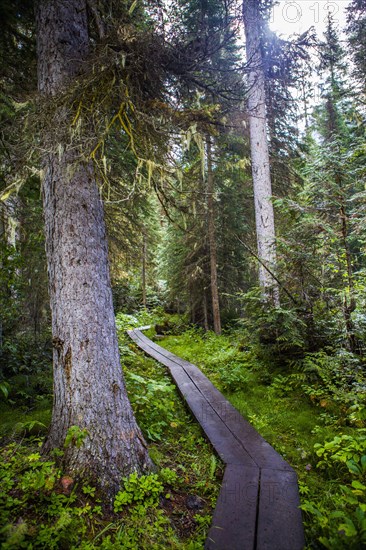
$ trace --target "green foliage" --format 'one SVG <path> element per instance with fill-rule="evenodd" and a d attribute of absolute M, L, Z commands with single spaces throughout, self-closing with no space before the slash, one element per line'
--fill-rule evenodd
<path fill-rule="evenodd" d="M 11 402 L 26 406 L 34 405 L 37 401 L 44 400 L 49 402 L 52 390 L 52 353 L 50 339 L 46 333 L 43 338 L 35 341 L 32 335 L 26 333 L 11 339 L 5 339 L 0 349 L 0 381 L 3 377 L 3 383 L 8 384 L 8 398 Z"/>
<path fill-rule="evenodd" d="M 366 474 L 366 430 L 362 428 L 360 435 L 355 436 L 344 434 L 337 435 L 332 441 L 326 442 L 322 445 L 318 443 L 314 445 L 317 456 L 322 459 L 317 463 L 317 467 L 325 469 L 328 475 L 339 475 L 347 468 L 349 473 L 362 476 Z"/>
<path fill-rule="evenodd" d="M 260 289 L 254 289 L 241 296 L 245 316 L 239 322 L 245 329 L 250 337 L 252 343 L 257 345 L 256 351 L 260 359 L 272 365 L 278 364 L 302 354 L 306 348 L 306 325 L 294 308 L 275 307 L 262 299 Z"/>
<path fill-rule="evenodd" d="M 298 368 L 305 377 L 303 381 L 302 388 L 312 401 L 324 407 L 337 413 L 338 417 L 345 423 L 360 427 L 364 426 L 366 401 L 364 389 L 364 373 L 358 357 L 353 354 L 342 350 L 337 354 L 332 355 L 322 352 L 307 354 L 302 361 L 298 364 Z"/>
<path fill-rule="evenodd" d="M 119 512 L 127 505 L 133 504 L 135 511 L 138 510 L 139 515 L 143 516 L 146 512 L 146 508 L 151 507 L 157 507 L 159 503 L 159 497 L 163 490 L 163 485 L 161 481 L 159 481 L 157 474 L 144 475 L 139 477 L 135 472 L 129 476 L 123 479 L 124 483 L 123 490 L 119 491 L 116 496 L 114 502 L 114 511 Z"/>
<path fill-rule="evenodd" d="M 38 449 L 38 440 L 33 440 L 32 445 L 33 449 L 13 443 L 3 448 L 1 453 L 2 457 L 0 472 L 1 485 L 0 500 L 1 504 L 0 513 L 0 522 L 3 527 L 0 532 L 0 539 L 5 550 L 12 550 L 18 548 L 29 548 L 32 544 L 38 548 L 57 548 L 66 543 L 71 544 L 77 541 L 80 524 L 74 512 L 70 507 L 76 499 L 75 493 L 68 496 L 56 492 L 57 483 L 61 473 L 54 462 L 42 459 Z M 38 513 L 44 514 L 41 522 L 37 518 Z M 33 515 L 28 516 L 28 509 L 33 509 Z"/>
<path fill-rule="evenodd" d="M 133 404 L 136 417 L 139 424 L 145 431 L 149 439 L 153 441 L 161 440 L 167 427 L 170 426 L 178 427 L 175 409 L 175 386 L 167 381 L 157 381 L 126 371 L 125 375 L 131 402 Z"/>
<path fill-rule="evenodd" d="M 7 398 L 8 398 L 10 387 L 10 386 L 8 383 L 4 381 L 5 382 L 0 382 L 0 391 L 6 399 Z"/>
<path fill-rule="evenodd" d="M 178 477 L 177 473 L 173 470 L 169 468 L 162 468 L 159 472 L 159 477 L 165 485 L 174 485 L 178 481 Z"/>
<path fill-rule="evenodd" d="M 4 334 L 10 333 L 17 325 L 21 314 L 19 301 L 15 297 L 19 291 L 20 282 L 17 274 L 22 264 L 21 256 L 18 250 L 13 246 L 7 245 L 1 238 L 0 243 L 0 320 Z M 0 238 L 3 236 L 0 233 Z"/>
<path fill-rule="evenodd" d="M 327 507 L 319 498 L 313 500 L 305 499 L 301 508 L 312 518 L 319 531 L 317 536 L 319 541 L 330 550 L 334 548 L 354 549 L 362 547 L 366 541 L 366 507 L 365 503 L 366 491 L 366 439 L 365 430 L 361 430 L 361 435 L 339 434 L 330 441 L 314 444 L 315 453 L 320 459 L 317 464 L 317 468 L 321 469 L 327 477 L 339 480 L 337 485 L 332 492 L 332 498 Z"/>
<path fill-rule="evenodd" d="M 244 388 L 252 382 L 252 375 L 249 366 L 256 360 L 251 352 L 240 350 L 240 343 L 235 343 L 232 338 L 223 336 L 219 337 L 212 332 L 205 333 L 202 329 L 189 328 L 178 338 L 170 337 L 163 343 L 167 342 L 170 347 L 174 348 L 174 352 L 179 356 L 190 360 L 209 374 L 218 386 L 229 391 L 233 391 L 239 388 Z"/>
<path fill-rule="evenodd" d="M 64 445 L 65 449 L 66 448 L 72 445 L 78 447 L 79 449 L 82 445 L 89 432 L 86 428 L 82 429 L 78 426 L 74 425 L 69 427 L 65 440 Z"/>

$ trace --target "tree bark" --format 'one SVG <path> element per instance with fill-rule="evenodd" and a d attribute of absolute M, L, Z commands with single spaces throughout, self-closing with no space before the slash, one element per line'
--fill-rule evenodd
<path fill-rule="evenodd" d="M 144 228 L 143 232 L 142 263 L 142 299 L 143 307 L 146 308 L 147 306 L 147 291 L 146 282 L 147 260 L 147 242 L 146 231 Z"/>
<path fill-rule="evenodd" d="M 122 476 L 147 470 L 151 465 L 144 440 L 136 423 L 126 392 L 119 357 L 109 273 L 107 245 L 103 209 L 92 163 L 80 159 L 80 151 L 70 146 L 66 138 L 58 144 L 51 130 L 45 130 L 43 137 L 44 161 L 43 197 L 54 353 L 54 400 L 51 427 L 43 449 L 46 453 L 55 448 L 63 449 L 70 427 L 78 426 L 85 436 L 80 444 L 73 440 L 64 450 L 63 467 L 72 476 L 91 479 L 107 496 L 113 496 L 119 488 Z M 80 74 L 88 54 L 88 34 L 86 0 L 39 0 L 36 16 L 39 91 L 46 97 L 55 96 Z M 65 130 L 70 124 L 66 112 L 59 108 L 59 123 Z"/>
<path fill-rule="evenodd" d="M 214 200 L 214 182 L 212 164 L 212 155 L 210 138 L 207 141 L 207 196 L 208 218 L 208 232 L 210 261 L 210 281 L 212 301 L 212 306 L 214 329 L 215 334 L 221 334 L 221 324 L 219 298 L 217 270 L 217 251 L 216 240 L 215 223 Z"/>
<path fill-rule="evenodd" d="M 254 195 L 258 255 L 262 262 L 275 272 L 276 267 L 275 231 L 273 205 L 271 201 L 272 195 L 267 130 L 265 88 L 265 79 L 261 49 L 262 17 L 260 13 L 258 0 L 243 0 L 243 16 L 245 29 L 247 60 L 249 67 L 248 82 L 249 86 L 248 99 L 248 111 L 250 130 L 250 137 L 252 172 Z M 259 267 L 259 283 L 264 297 L 271 298 L 275 305 L 279 305 L 279 289 L 277 283 L 260 262 Z"/>
<path fill-rule="evenodd" d="M 2 202 L 0 200 L 0 247 L 3 247 L 5 242 L 5 233 L 4 212 L 4 206 Z M 0 314 L 0 349 L 2 348 L 3 344 L 3 328 L 2 317 Z M 0 258 L 0 270 L 3 268 L 2 264 L 1 255 Z M 4 289 L 0 287 L 0 293 L 4 292 L 5 289 Z M 0 252 L 2 252 L 1 249 Z"/>

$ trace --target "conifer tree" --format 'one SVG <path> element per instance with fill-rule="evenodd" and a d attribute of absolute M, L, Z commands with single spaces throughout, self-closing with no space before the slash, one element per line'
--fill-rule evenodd
<path fill-rule="evenodd" d="M 352 55 L 355 65 L 354 75 L 361 85 L 364 95 L 366 91 L 366 0 L 352 0 L 347 7 L 348 16 L 347 19 L 347 38 L 351 48 Z"/>
<path fill-rule="evenodd" d="M 243 0 L 243 17 L 245 30 L 248 73 L 248 113 L 250 129 L 251 156 L 257 236 L 257 246 L 259 261 L 259 282 L 264 298 L 272 300 L 275 304 L 279 305 L 279 290 L 277 282 L 270 273 L 276 271 L 276 252 L 274 214 L 272 201 L 272 190 L 269 153 L 267 134 L 267 119 L 264 62 L 262 50 L 264 26 L 261 8 L 261 3 L 256 0 Z"/>
<path fill-rule="evenodd" d="M 64 467 L 70 474 L 94 479 L 106 495 L 112 495 L 118 490 L 122 477 L 135 470 L 141 472 L 149 468 L 151 464 L 143 438 L 134 418 L 124 384 L 119 358 L 108 265 L 107 247 L 102 204 L 92 162 L 82 158 L 81 151 L 71 145 L 67 130 L 70 122 L 67 109 L 60 107 L 57 114 L 62 130 L 58 136 L 54 128 L 44 128 L 42 138 L 44 154 L 42 160 L 44 173 L 43 196 L 54 353 L 54 403 L 51 427 L 44 447 L 45 451 L 64 447 L 71 430 L 78 430 L 83 436 L 82 444 L 68 444 L 63 458 Z M 40 93 L 50 101 L 62 94 L 73 81 L 81 76 L 90 51 L 86 2 L 82 0 L 62 1 L 40 0 L 36 14 L 37 30 L 38 84 Z"/>

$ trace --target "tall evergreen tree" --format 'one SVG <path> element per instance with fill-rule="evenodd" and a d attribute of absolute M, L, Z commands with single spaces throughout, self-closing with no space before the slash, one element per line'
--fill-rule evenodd
<path fill-rule="evenodd" d="M 93 478 L 106 494 L 111 495 L 117 491 L 122 477 L 135 470 L 141 472 L 151 465 L 141 433 L 135 421 L 125 388 L 119 358 L 108 265 L 108 256 L 102 204 L 97 185 L 92 162 L 82 159 L 80 150 L 72 146 L 67 131 L 69 120 L 68 111 L 62 106 L 57 112 L 58 121 L 62 130 L 60 135 L 51 127 L 45 128 L 42 135 L 44 180 L 43 193 L 54 352 L 54 403 L 51 427 L 44 447 L 45 451 L 63 447 L 70 429 L 76 426 L 85 436 L 81 446 L 71 444 L 65 449 L 64 466 L 69 473 Z M 67 90 L 67 86 L 82 74 L 90 52 L 86 1 L 40 0 L 37 10 L 37 43 L 39 91 L 49 102 Z"/>
<path fill-rule="evenodd" d="M 272 200 L 272 190 L 267 132 L 267 120 L 264 63 L 262 50 L 264 26 L 260 3 L 256 0 L 243 0 L 243 15 L 245 31 L 248 69 L 248 113 L 250 130 L 251 155 L 257 238 L 257 245 L 259 261 L 259 283 L 262 289 L 263 296 L 272 300 L 275 304 L 279 304 L 279 291 L 277 282 L 270 273 L 276 270 L 276 252 L 274 214 Z"/>
<path fill-rule="evenodd" d="M 348 16 L 347 19 L 347 35 L 348 41 L 351 47 L 351 51 L 355 66 L 354 74 L 362 86 L 363 93 L 366 92 L 366 0 L 352 0 L 347 7 Z"/>

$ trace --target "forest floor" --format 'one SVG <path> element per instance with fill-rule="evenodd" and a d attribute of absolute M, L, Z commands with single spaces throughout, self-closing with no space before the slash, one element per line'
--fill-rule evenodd
<path fill-rule="evenodd" d="M 1 463 L 0 468 L 0 541 L 4 550 L 54 548 L 93 550 L 97 549 L 166 549 L 198 550 L 203 548 L 222 478 L 223 467 L 184 404 L 164 367 L 144 355 L 125 335 L 124 330 L 159 320 L 142 314 L 136 317 L 120 314 L 116 316 L 120 339 L 120 350 L 129 396 L 138 421 L 148 442 L 150 454 L 159 472 L 139 479 L 133 476 L 126 480 L 116 499 L 113 513 L 107 515 L 91 484 L 81 481 L 70 491 L 64 490 L 60 482 L 63 474 L 56 465 L 56 456 L 45 461 L 39 450 L 51 416 L 51 367 L 48 354 L 39 362 L 27 355 L 9 383 L 9 397 L 0 402 Z M 237 329 L 220 336 L 194 328 L 188 328 L 180 318 L 169 319 L 166 325 L 168 334 L 157 336 L 153 328 L 146 334 L 177 355 L 197 365 L 259 432 L 297 470 L 307 539 L 307 548 L 358 549 L 366 545 L 366 436 L 363 397 L 340 380 L 334 385 L 333 374 L 334 362 L 325 354 L 314 354 L 301 363 L 302 367 L 285 367 L 278 362 L 271 366 Z"/>
<path fill-rule="evenodd" d="M 128 316 L 121 315 L 118 319 L 120 350 L 129 396 L 139 424 L 148 443 L 150 455 L 157 467 L 157 473 L 139 478 L 133 475 L 125 481 L 115 500 L 113 513 L 106 513 L 94 487 L 85 480 L 81 480 L 70 490 L 62 486 L 64 474 L 57 466 L 57 457 L 63 450 L 56 450 L 55 456 L 44 459 L 41 455 L 41 447 L 51 416 L 51 386 L 43 388 L 45 393 L 38 395 L 35 390 L 38 373 L 27 372 L 25 381 L 20 373 L 9 380 L 9 397 L 0 402 L 0 543 L 2 550 L 33 549 L 110 549 L 161 550 L 167 548 L 187 550 L 197 550 L 203 548 L 223 476 L 223 466 L 197 424 L 191 417 L 175 386 L 162 366 L 143 354 L 124 334 L 130 320 Z"/>

